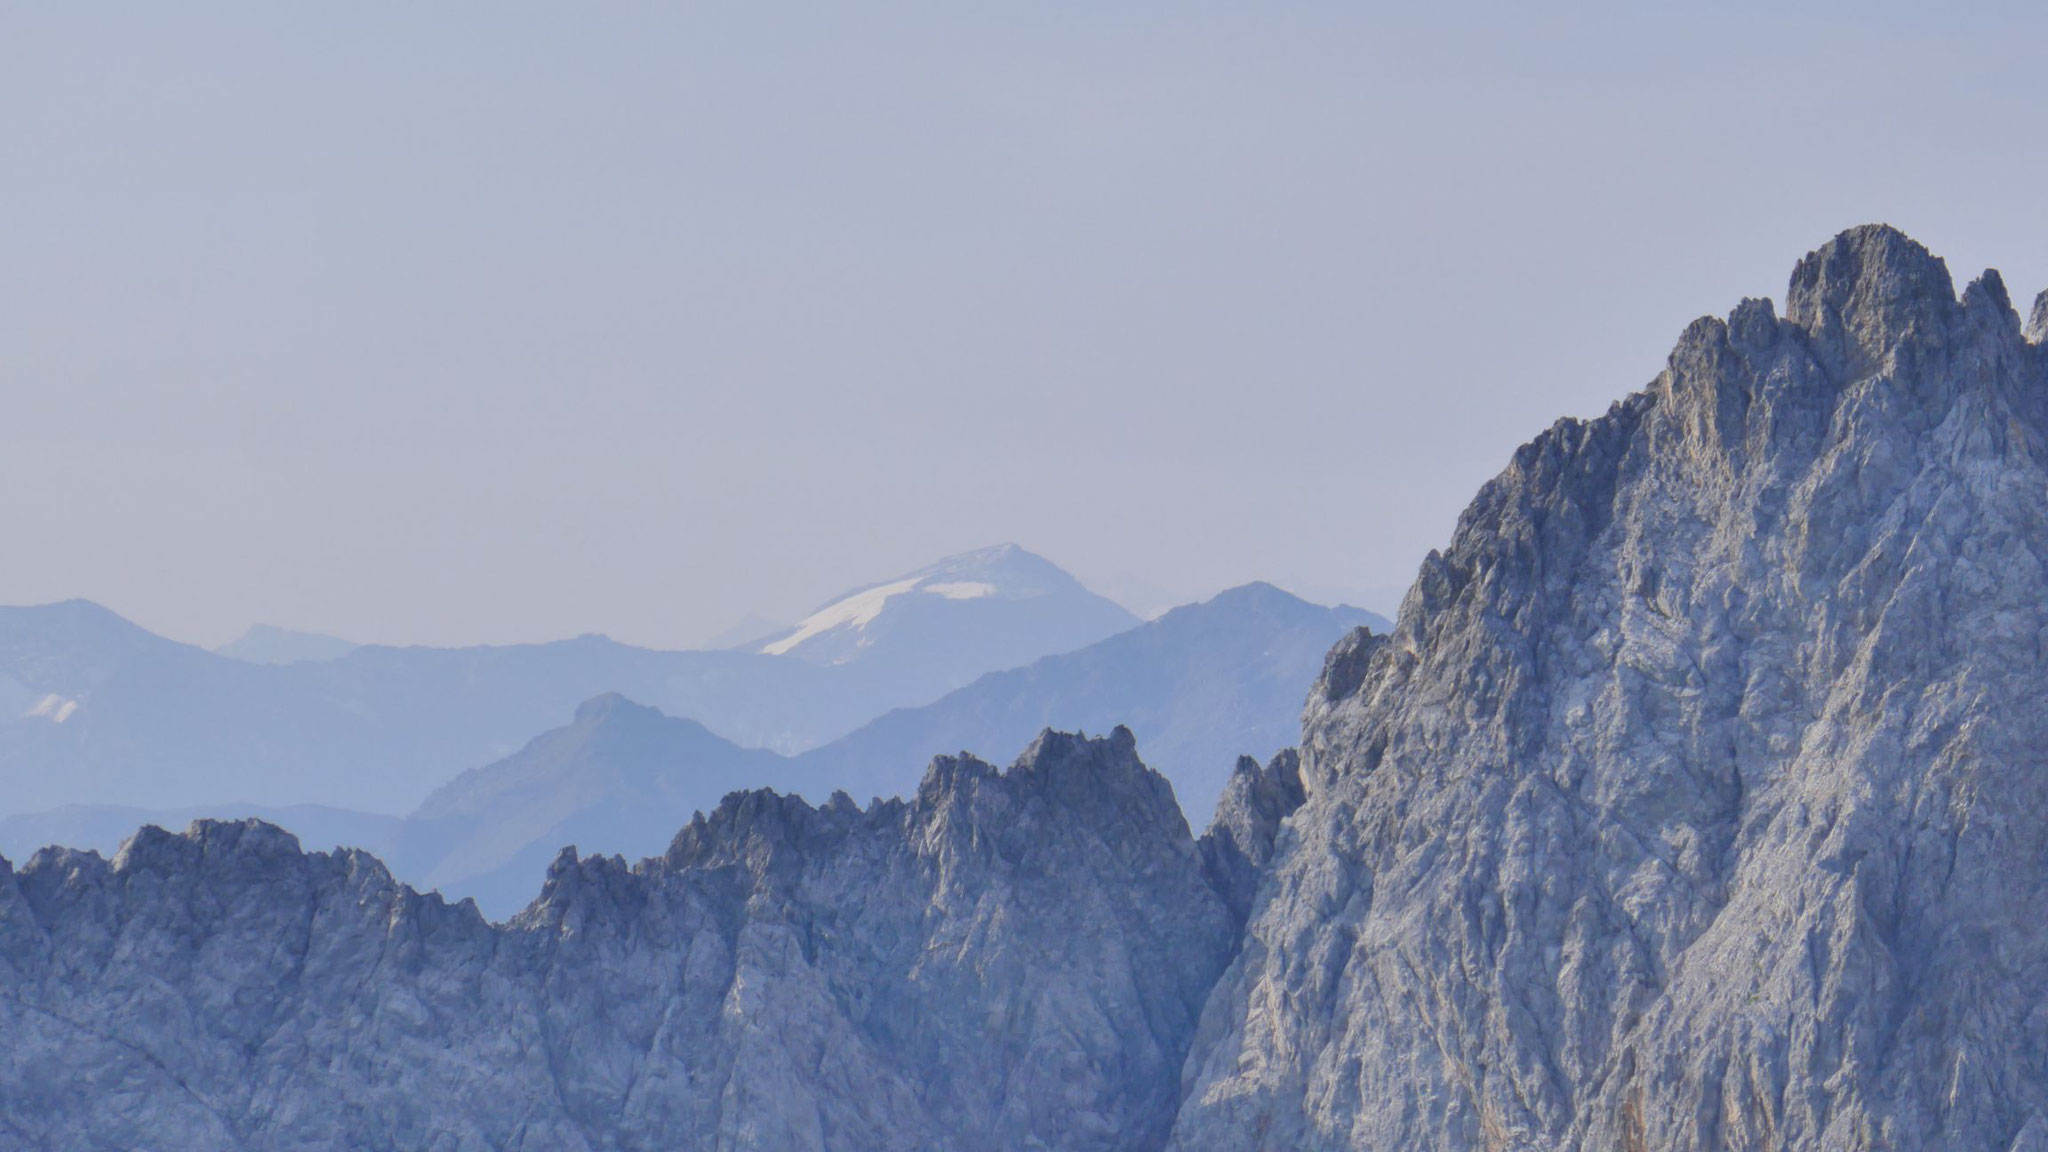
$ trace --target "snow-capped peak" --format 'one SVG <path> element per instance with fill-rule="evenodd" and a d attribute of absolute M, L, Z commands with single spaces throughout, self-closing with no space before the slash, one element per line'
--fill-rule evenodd
<path fill-rule="evenodd" d="M 786 655 L 806 641 L 831 630 L 843 628 L 862 629 L 880 614 L 890 598 L 916 589 L 921 581 L 913 577 L 877 586 L 850 594 L 825 606 L 802 621 L 786 635 L 764 645 L 759 651 L 771 655 Z"/>
<path fill-rule="evenodd" d="M 885 630 L 897 638 L 895 643 L 942 644 L 960 627 L 985 630 L 992 618 L 971 604 L 985 604 L 1000 612 L 1000 605 L 1044 600 L 1050 616 L 1027 625 L 1021 617 L 1000 629 L 1028 632 L 1051 625 L 1046 641 L 1066 645 L 1064 618 L 1074 614 L 1076 634 L 1105 635 L 1129 624 L 1126 613 L 1089 592 L 1058 566 L 1011 543 L 951 556 L 895 579 L 855 590 L 824 605 L 784 633 L 763 642 L 754 650 L 767 655 L 794 655 L 816 663 L 844 664 L 862 656 Z M 1020 651 L 1035 647 L 1019 638 Z M 923 619 L 923 624 L 909 624 L 911 618 Z M 879 625 L 886 614 L 891 624 Z"/>

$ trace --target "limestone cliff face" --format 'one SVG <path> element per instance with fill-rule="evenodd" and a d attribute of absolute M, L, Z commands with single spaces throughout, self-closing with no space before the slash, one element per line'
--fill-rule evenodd
<path fill-rule="evenodd" d="M 2030 342 L 1995 272 L 1956 296 L 1943 263 L 1894 230 L 1872 226 L 1847 233 L 1799 263 L 1782 319 L 1761 299 L 1689 327 L 1654 385 L 1595 421 L 1563 421 L 1521 451 L 1466 512 L 1448 549 L 1428 560 L 1388 640 L 1335 653 L 1306 715 L 1302 773 L 1309 794 L 1282 841 L 1239 956 L 1204 1012 L 1173 1146 L 1186 1149 L 2007 1149 L 2048 1132 L 2048 368 L 2037 320 Z"/>
<path fill-rule="evenodd" d="M 842 795 L 820 809 L 768 792 L 740 794 L 681 832 L 667 856 L 631 869 L 615 858 L 559 859 L 539 900 L 505 928 L 403 887 L 363 853 L 302 854 L 291 837 L 263 824 L 199 824 L 185 836 L 146 830 L 116 858 L 48 850 L 0 883 L 0 1148 L 278 1148 L 1129 1149 L 1163 1144 L 1177 1103 L 1178 1074 L 1202 999 L 1226 963 L 1239 926 L 1213 887 L 1165 780 L 1138 763 L 1128 731 L 1099 740 L 1047 733 L 1006 773 L 969 758 L 937 760 L 916 797 L 858 809 Z"/>

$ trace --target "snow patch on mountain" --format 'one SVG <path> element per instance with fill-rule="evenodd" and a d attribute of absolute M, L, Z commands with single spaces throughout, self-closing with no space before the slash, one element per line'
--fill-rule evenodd
<path fill-rule="evenodd" d="M 76 699 L 68 699 L 53 693 L 44 696 L 27 712 L 25 718 L 43 718 L 58 724 L 66 722 L 77 710 L 79 703 Z"/>
<path fill-rule="evenodd" d="M 962 670 L 1016 667 L 1043 656 L 1079 648 L 1137 624 L 1136 617 L 1092 592 L 1051 562 L 1011 543 L 952 556 L 885 582 L 859 588 L 828 603 L 787 631 L 763 641 L 754 651 L 771 656 L 791 656 L 825 667 L 860 662 L 870 675 L 885 675 L 884 665 L 921 666 L 957 659 Z"/>
<path fill-rule="evenodd" d="M 916 577 L 885 584 L 849 595 L 824 607 L 803 620 L 787 635 L 763 646 L 759 651 L 769 655 L 786 655 L 807 640 L 835 629 L 846 628 L 860 629 L 872 622 L 879 616 L 891 598 L 916 588 L 920 582 Z"/>

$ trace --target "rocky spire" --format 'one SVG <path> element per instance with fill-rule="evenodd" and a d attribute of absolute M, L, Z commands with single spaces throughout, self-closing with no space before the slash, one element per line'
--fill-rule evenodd
<path fill-rule="evenodd" d="M 1252 757 L 1240 757 L 1217 804 L 1211 826 L 1199 843 L 1207 876 L 1240 922 L 1249 914 L 1259 880 L 1276 849 L 1283 821 L 1303 803 L 1305 794 L 1299 771 L 1299 752 L 1290 748 L 1277 753 L 1263 769 Z"/>
<path fill-rule="evenodd" d="M 1786 319 L 1806 333 L 1818 361 L 1839 380 L 1853 380 L 1879 370 L 1888 355 L 1908 338 L 1932 336 L 1948 324 L 1957 304 L 1946 264 L 1899 231 L 1887 225 L 1867 225 L 1847 231 L 1803 259 L 1794 269 L 1787 294 Z"/>

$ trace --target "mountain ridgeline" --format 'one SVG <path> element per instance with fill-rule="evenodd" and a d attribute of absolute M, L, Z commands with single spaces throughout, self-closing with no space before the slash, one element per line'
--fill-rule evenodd
<path fill-rule="evenodd" d="M 1346 1150 L 1953 1149 L 2030 1152 L 2048 1147 L 2048 659 L 2048 296 L 2024 325 L 1994 272 L 1956 294 L 1943 263 L 1893 229 L 1847 232 L 1798 264 L 1781 314 L 1761 299 L 1688 327 L 1660 377 L 1597 420 L 1561 422 L 1516 453 L 1423 568 L 1391 632 L 1351 631 L 1329 651 L 1307 701 L 1299 752 L 1239 764 L 1199 840 L 1127 731 L 1092 740 L 1047 733 L 1006 773 L 967 757 L 940 757 L 908 799 L 815 806 L 766 790 L 735 795 L 642 865 L 563 855 L 532 906 L 503 925 L 400 885 L 365 853 L 312 854 L 258 822 L 140 833 L 115 859 L 51 848 L 0 874 L 0 1147 L 480 1148 Z"/>
<path fill-rule="evenodd" d="M 407 812 L 458 771 L 510 755 L 589 698 L 613 692 L 699 723 L 734 744 L 796 754 L 829 742 L 894 709 L 927 704 L 983 675 L 1095 643 L 1138 622 L 1042 558 L 1009 544 L 949 558 L 889 585 L 840 598 L 857 606 L 809 640 L 761 652 L 649 650 L 593 635 L 549 643 L 451 648 L 356 646 L 330 638 L 259 628 L 219 653 L 165 640 L 90 602 L 0 608 L 0 817 L 69 805 L 115 804 L 163 809 L 202 803 L 269 806 L 315 804 L 380 813 Z"/>
<path fill-rule="evenodd" d="M 568 724 L 540 734 L 510 755 L 459 773 L 403 818 L 314 805 L 215 804 L 157 811 L 129 806 L 79 805 L 0 819 L 0 853 L 22 858 L 48 843 L 112 852 L 143 823 L 181 829 L 196 818 L 261 818 L 294 832 L 306 847 L 354 846 L 374 851 L 403 881 L 457 898 L 473 896 L 491 919 L 506 919 L 531 901 L 555 853 L 564 845 L 633 859 L 660 854 L 677 828 L 733 790 L 770 786 L 820 799 L 839 789 L 863 798 L 911 794 L 933 750 L 1014 753 L 1048 727 L 1102 732 L 1124 723 L 1137 731 L 1147 762 L 1167 776 L 1185 810 L 1198 820 L 1214 807 L 1231 763 L 1243 751 L 1267 756 L 1297 739 L 1302 693 L 1330 644 L 1359 623 L 1385 624 L 1362 610 L 1311 605 L 1268 585 L 1250 585 L 1174 611 L 1085 648 L 986 676 L 926 706 L 893 711 L 832 743 L 793 758 L 737 745 L 687 717 L 671 717 L 612 692 L 580 704 Z"/>
<path fill-rule="evenodd" d="M 1167 778 L 1184 811 L 1197 820 L 1214 810 L 1239 753 L 1271 756 L 1297 737 L 1303 688 L 1335 639 L 1375 618 L 1357 609 L 1313 606 L 1269 585 L 1250 585 L 1180 609 L 1085 648 L 985 676 L 927 706 L 891 712 L 837 741 L 791 759 L 731 745 L 695 724 L 611 695 L 582 705 L 570 726 L 543 735 L 511 757 L 464 773 L 429 797 L 395 834 L 371 843 L 331 840 L 378 848 L 399 875 L 457 896 L 473 896 L 492 918 L 508 917 L 530 901 L 553 854 L 563 845 L 635 859 L 660 853 L 676 827 L 732 791 L 768 785 L 819 799 L 839 790 L 864 799 L 915 793 L 921 767 L 937 749 L 969 753 L 1021 749 L 1048 728 L 1102 732 L 1121 726 L 1137 731 L 1146 762 Z"/>
<path fill-rule="evenodd" d="M 114 859 L 50 848 L 0 879 L 0 1027 L 10 1058 L 0 1064 L 0 1144 L 10 1148 L 674 1148 L 1116 1149 L 1163 1142 L 1175 1116 L 1179 1068 L 1207 991 L 1227 963 L 1242 923 L 1210 877 L 1215 866 L 1269 853 L 1272 821 L 1238 820 L 1251 833 L 1222 856 L 1193 840 L 1165 781 L 1138 762 L 1130 733 L 1089 740 L 1047 733 L 1006 773 L 967 757 L 936 760 L 914 797 L 858 807 L 841 795 L 819 808 L 767 791 L 740 793 L 682 829 L 665 855 L 629 869 L 615 858 L 561 855 L 536 903 L 505 926 L 400 885 L 367 853 L 303 854 L 291 837 L 264 823 L 201 823 L 182 836 L 146 828 Z"/>

